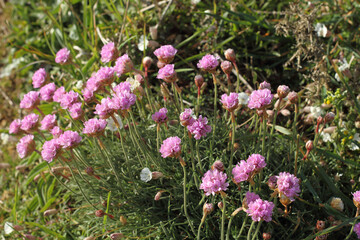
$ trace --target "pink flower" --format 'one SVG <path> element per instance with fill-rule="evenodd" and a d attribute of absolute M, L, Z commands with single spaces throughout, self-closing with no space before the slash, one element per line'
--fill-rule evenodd
<path fill-rule="evenodd" d="M 89 120 L 84 123 L 83 133 L 88 135 L 91 136 L 98 136 L 102 134 L 105 130 L 106 124 L 107 126 L 107 121 L 103 119 L 100 119 L 94 118 Z"/>
<path fill-rule="evenodd" d="M 76 103 L 74 103 L 69 109 L 70 115 L 74 120 L 78 120 L 82 118 L 83 116 L 83 112 L 82 107 L 81 109 L 82 103 L 80 102 Z"/>
<path fill-rule="evenodd" d="M 221 67 L 221 68 L 225 74 L 230 74 L 232 71 L 233 67 L 231 62 L 227 61 L 223 61 L 223 63 L 222 61 L 220 65 Z"/>
<path fill-rule="evenodd" d="M 157 78 L 160 79 L 164 80 L 166 82 L 171 83 L 176 81 L 177 80 L 177 76 L 175 71 L 174 68 L 174 64 L 168 64 L 163 67 L 164 68 L 159 69 L 158 73 Z"/>
<path fill-rule="evenodd" d="M 118 51 L 115 46 L 114 42 L 110 42 L 108 43 L 102 47 L 101 52 L 101 60 L 103 63 L 107 63 L 115 60 L 118 56 Z"/>
<path fill-rule="evenodd" d="M 272 219 L 272 213 L 274 206 L 275 205 L 271 202 L 265 201 L 261 199 L 258 199 L 254 201 L 250 203 L 249 203 L 248 207 L 250 207 L 245 211 L 247 212 L 249 216 L 251 216 L 253 221 L 258 222 L 261 220 L 263 220 L 267 222 L 270 222 Z"/>
<path fill-rule="evenodd" d="M 128 82 L 122 82 L 120 83 L 113 88 L 113 89 L 116 95 L 117 94 L 121 94 L 123 92 L 131 92 L 131 84 Z"/>
<path fill-rule="evenodd" d="M 73 131 L 66 131 L 58 138 L 58 142 L 62 147 L 64 149 L 71 149 L 77 146 L 81 142 L 82 138 L 77 132 Z"/>
<path fill-rule="evenodd" d="M 130 72 L 134 69 L 134 66 L 131 60 L 127 54 L 124 54 L 124 55 L 120 57 L 116 60 L 116 65 L 115 63 L 114 69 L 117 74 L 117 77 L 119 77 L 124 74 Z"/>
<path fill-rule="evenodd" d="M 34 74 L 32 78 L 33 82 L 33 86 L 34 88 L 38 88 L 42 87 L 47 79 L 47 74 L 44 68 L 41 68 L 37 70 Z"/>
<path fill-rule="evenodd" d="M 61 65 L 65 65 L 65 64 L 69 63 L 70 59 L 70 51 L 66 48 L 62 48 L 64 49 L 59 50 L 56 54 L 55 62 Z"/>
<path fill-rule="evenodd" d="M 55 127 L 57 123 L 56 120 L 56 116 L 54 113 L 53 115 L 49 114 L 50 115 L 46 115 L 41 122 L 41 126 L 40 129 L 43 130 L 49 131 L 50 130 L 54 127 Z"/>
<path fill-rule="evenodd" d="M 101 85 L 110 85 L 115 79 L 115 72 L 113 68 L 109 67 L 102 67 L 96 72 L 95 79 L 96 77 L 96 82 Z"/>
<path fill-rule="evenodd" d="M 13 120 L 9 127 L 9 133 L 12 134 L 17 134 L 21 132 L 21 128 L 20 130 L 21 125 L 21 121 L 20 119 L 17 119 Z"/>
<path fill-rule="evenodd" d="M 62 133 L 63 135 L 63 132 L 60 127 L 56 126 L 52 128 L 50 132 L 53 136 L 53 138 L 59 138 Z"/>
<path fill-rule="evenodd" d="M 79 101 L 78 96 L 80 95 L 72 90 L 67 93 L 65 93 L 62 97 L 60 101 L 60 105 L 63 109 L 67 109 L 71 107 L 71 105 Z"/>
<path fill-rule="evenodd" d="M 195 120 L 195 116 L 193 114 L 193 110 L 188 108 L 183 110 L 185 111 L 181 113 L 179 117 L 180 118 L 180 122 L 182 126 L 187 126 L 193 124 Z"/>
<path fill-rule="evenodd" d="M 29 131 L 34 129 L 37 128 L 38 121 L 39 119 L 39 115 L 35 114 L 36 113 L 32 113 L 28 115 L 24 117 L 25 118 L 21 121 L 21 125 L 20 128 L 25 131 Z"/>
<path fill-rule="evenodd" d="M 51 102 L 53 101 L 54 94 L 56 91 L 56 85 L 54 83 L 50 83 L 44 86 L 40 89 L 40 96 L 41 100 Z"/>
<path fill-rule="evenodd" d="M 113 108 L 117 110 L 123 110 L 130 109 L 131 106 L 135 104 L 136 100 L 136 95 L 132 93 L 131 92 L 131 87 L 130 89 L 131 84 L 128 82 L 123 82 L 114 87 L 115 96 L 112 100 Z"/>
<path fill-rule="evenodd" d="M 35 150 L 35 146 L 34 137 L 33 135 L 27 135 L 20 139 L 20 140 L 16 147 L 17 149 L 18 154 L 20 158 L 24 158 L 28 156 Z"/>
<path fill-rule="evenodd" d="M 248 105 L 249 108 L 252 109 L 257 108 L 255 109 L 260 109 L 265 107 L 270 104 L 273 98 L 273 95 L 272 95 L 270 90 L 268 89 L 259 89 L 261 90 L 256 90 L 252 92 L 249 98 Z"/>
<path fill-rule="evenodd" d="M 251 154 L 247 160 L 247 164 L 248 162 L 249 166 L 252 170 L 252 172 L 258 172 L 263 168 L 266 166 L 265 158 L 262 155 L 258 154 Z"/>
<path fill-rule="evenodd" d="M 248 191 L 245 196 L 246 200 L 246 202 L 247 206 L 250 206 L 248 205 L 258 199 L 260 199 L 260 196 L 259 195 L 252 192 L 250 192 Z"/>
<path fill-rule="evenodd" d="M 358 223 L 354 225 L 354 231 L 357 235 L 358 239 L 360 239 L 360 223 Z"/>
<path fill-rule="evenodd" d="M 159 111 L 152 115 L 152 120 L 153 120 L 157 123 L 166 123 L 168 119 L 167 114 L 168 110 L 165 108 L 161 108 Z"/>
<path fill-rule="evenodd" d="M 251 174 L 252 170 L 250 166 L 245 160 L 241 160 L 232 170 L 232 173 L 234 177 L 233 179 L 237 184 L 241 182 L 246 181 L 251 177 Z"/>
<path fill-rule="evenodd" d="M 86 88 L 85 87 L 82 91 L 83 97 L 85 102 L 87 103 L 91 102 L 94 98 L 94 93 L 88 89 Z"/>
<path fill-rule="evenodd" d="M 222 103 L 224 108 L 231 112 L 237 108 L 239 101 L 238 99 L 239 95 L 237 93 L 233 92 L 229 94 L 229 97 L 227 94 L 223 94 L 221 97 L 221 103 Z"/>
<path fill-rule="evenodd" d="M 360 206 L 360 191 L 356 191 L 355 193 L 352 193 L 353 197 L 353 201 L 356 207 Z"/>
<path fill-rule="evenodd" d="M 280 193 L 282 193 L 291 200 L 294 201 L 294 197 L 298 196 L 298 195 L 300 192 L 299 179 L 295 176 L 292 174 L 285 172 L 281 172 L 278 177 L 277 182 L 278 189 Z"/>
<path fill-rule="evenodd" d="M 46 161 L 50 163 L 51 162 L 59 156 L 61 152 L 61 146 L 59 142 L 59 138 L 55 138 L 45 142 L 43 145 L 41 153 L 42 158 Z"/>
<path fill-rule="evenodd" d="M 212 55 L 208 54 L 207 54 L 198 62 L 197 67 L 206 71 L 210 73 L 212 73 L 216 71 L 216 67 L 220 64 L 219 63 L 216 57 Z"/>
<path fill-rule="evenodd" d="M 169 45 L 164 45 L 154 51 L 154 55 L 158 58 L 158 60 L 167 64 L 173 61 L 174 58 L 177 51 L 173 46 Z"/>
<path fill-rule="evenodd" d="M 192 134 L 193 134 L 195 139 L 198 140 L 203 136 L 204 137 L 206 137 L 207 133 L 211 132 L 212 129 L 210 125 L 208 125 L 208 121 L 206 117 L 204 117 L 204 118 L 200 115 L 198 119 L 194 120 L 194 122 L 190 125 L 187 126 L 188 131 Z"/>
<path fill-rule="evenodd" d="M 112 107 L 114 106 L 113 103 L 112 99 L 111 99 L 108 97 L 102 99 L 100 104 L 97 104 L 95 108 L 96 111 L 93 113 L 100 115 L 98 116 L 102 119 L 106 119 L 110 117 L 113 113 L 115 109 Z"/>
<path fill-rule="evenodd" d="M 221 191 L 226 191 L 229 184 L 230 183 L 226 183 L 227 177 L 226 173 L 221 172 L 216 169 L 213 170 L 208 170 L 204 175 L 202 178 L 202 182 L 200 186 L 200 189 L 204 190 L 205 195 L 208 196 L 211 194 L 214 195 L 218 193 Z"/>
<path fill-rule="evenodd" d="M 33 91 L 31 91 L 24 95 L 24 96 L 20 103 L 20 108 L 27 109 L 27 110 L 31 110 L 35 108 L 40 103 L 39 92 Z"/>
<path fill-rule="evenodd" d="M 100 83 L 97 79 L 96 77 L 96 73 L 95 73 L 87 80 L 86 85 L 86 89 L 87 89 L 93 93 L 97 92 L 102 87 Z"/>
<path fill-rule="evenodd" d="M 66 94 L 65 88 L 63 86 L 59 88 L 54 92 L 53 99 L 53 101 L 56 102 L 60 103 L 61 100 L 64 94 Z"/>
<path fill-rule="evenodd" d="M 160 152 L 162 157 L 164 158 L 169 157 L 177 157 L 180 155 L 181 151 L 181 140 L 179 137 L 175 136 L 176 137 L 170 137 L 164 140 L 160 148 Z"/>
<path fill-rule="evenodd" d="M 271 84 L 265 81 L 264 80 L 261 84 L 260 82 L 259 89 L 267 89 L 271 90 Z"/>

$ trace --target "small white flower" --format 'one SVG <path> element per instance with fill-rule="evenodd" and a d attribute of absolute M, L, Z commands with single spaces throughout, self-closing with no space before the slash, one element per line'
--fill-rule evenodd
<path fill-rule="evenodd" d="M 317 23 L 315 27 L 315 31 L 316 31 L 318 37 L 324 37 L 324 38 L 326 37 L 328 32 L 327 28 L 324 24 L 320 23 Z"/>
<path fill-rule="evenodd" d="M 75 83 L 75 88 L 78 89 L 82 89 L 84 84 L 83 81 L 80 80 Z"/>
<path fill-rule="evenodd" d="M 353 137 L 353 143 L 352 141 L 349 147 L 350 149 L 350 150 L 354 151 L 359 150 L 359 146 L 356 144 L 354 142 L 355 141 L 359 143 L 360 143 L 360 137 L 358 133 L 356 133 Z"/>
<path fill-rule="evenodd" d="M 146 168 L 142 169 L 142 170 L 140 174 L 140 179 L 145 182 L 149 182 L 152 178 L 152 173 L 149 168 Z"/>
<path fill-rule="evenodd" d="M 334 178 L 334 179 L 336 182 L 340 181 L 341 176 L 343 176 L 343 174 L 337 173 L 336 174 Z"/>
<path fill-rule="evenodd" d="M 130 87 L 130 88 L 132 92 L 137 88 L 141 85 L 140 84 L 139 81 L 135 80 L 134 78 L 128 77 L 126 80 L 126 82 L 129 82 L 131 86 Z"/>
<path fill-rule="evenodd" d="M 333 139 L 332 139 L 330 134 L 328 133 L 321 132 L 320 135 L 322 138 L 324 142 L 333 142 Z"/>
<path fill-rule="evenodd" d="M 0 135 L 0 139 L 1 139 L 3 145 L 6 145 L 9 141 L 10 135 L 5 133 L 1 133 Z"/>
<path fill-rule="evenodd" d="M 108 124 L 107 124 L 106 128 L 113 132 L 117 131 L 117 128 L 115 123 L 113 119 L 114 118 L 108 118 L 107 120 Z M 123 128 L 123 124 L 121 120 L 121 119 L 118 114 L 114 114 L 116 120 L 119 122 L 120 128 L 121 129 Z"/>
<path fill-rule="evenodd" d="M 238 100 L 240 105 L 247 105 L 249 98 L 249 96 L 244 92 L 242 92 L 238 94 Z"/>
<path fill-rule="evenodd" d="M 13 226 L 14 225 L 10 222 L 5 222 L 4 227 L 4 231 L 5 235 L 8 235 L 14 231 Z"/>
<path fill-rule="evenodd" d="M 191 2 L 193 5 L 197 5 L 201 0 L 191 0 Z"/>
<path fill-rule="evenodd" d="M 139 39 L 138 48 L 140 51 L 143 51 L 147 49 L 148 44 L 148 40 L 146 36 L 142 35 Z"/>
<path fill-rule="evenodd" d="M 112 88 L 115 88 L 117 84 L 116 82 L 113 82 L 111 85 Z"/>
<path fill-rule="evenodd" d="M 324 112 L 321 107 L 315 107 L 311 106 L 310 109 L 311 114 L 313 118 L 317 119 L 319 116 L 323 115 Z"/>

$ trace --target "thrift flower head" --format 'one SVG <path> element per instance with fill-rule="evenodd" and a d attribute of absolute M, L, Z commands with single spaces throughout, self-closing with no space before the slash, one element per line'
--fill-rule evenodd
<path fill-rule="evenodd" d="M 250 192 L 248 191 L 245 196 L 246 200 L 245 198 L 246 202 L 245 200 L 246 204 L 246 209 L 248 208 L 249 204 L 253 202 L 258 199 L 260 199 L 260 196 L 259 195 L 252 192 Z"/>
<path fill-rule="evenodd" d="M 29 131 L 35 129 L 37 126 L 39 118 L 39 115 L 35 114 L 36 113 L 32 113 L 28 115 L 24 117 L 25 118 L 21 121 L 21 125 L 20 128 L 25 131 Z"/>
<path fill-rule="evenodd" d="M 181 113 L 179 117 L 180 118 L 180 122 L 182 126 L 187 126 L 193 124 L 196 118 L 193 113 L 193 110 L 188 108 L 183 110 L 185 111 Z"/>
<path fill-rule="evenodd" d="M 74 103 L 69 109 L 70 115 L 74 120 L 78 120 L 82 118 L 83 117 L 83 113 L 84 113 L 81 107 L 82 105 L 82 103 L 80 102 L 76 103 Z"/>
<path fill-rule="evenodd" d="M 233 67 L 231 62 L 227 61 L 222 61 L 220 67 L 221 65 L 221 68 L 225 74 L 230 74 L 232 71 Z"/>
<path fill-rule="evenodd" d="M 173 46 L 169 45 L 164 45 L 154 51 L 154 55 L 158 58 L 158 60 L 167 64 L 168 64 L 173 61 L 174 58 L 177 51 Z"/>
<path fill-rule="evenodd" d="M 57 126 L 53 127 L 50 131 L 50 132 L 53 136 L 53 138 L 59 138 L 62 133 L 63 135 L 63 132 L 60 127 Z"/>
<path fill-rule="evenodd" d="M 123 92 L 131 92 L 131 86 L 130 82 L 122 82 L 120 83 L 113 88 L 113 89 L 116 94 L 121 94 Z"/>
<path fill-rule="evenodd" d="M 94 94 L 93 91 L 88 90 L 90 89 L 85 88 L 82 90 L 82 94 L 85 102 L 87 103 L 91 102 L 94 98 Z"/>
<path fill-rule="evenodd" d="M 109 85 L 114 81 L 115 77 L 114 75 L 115 73 L 114 69 L 111 67 L 102 67 L 96 72 L 95 79 L 96 77 L 96 82 L 101 85 Z"/>
<path fill-rule="evenodd" d="M 259 89 L 267 89 L 271 90 L 271 84 L 265 81 L 264 80 L 261 84 L 260 82 Z"/>
<path fill-rule="evenodd" d="M 288 86 L 284 85 L 280 85 L 277 89 L 277 93 L 280 99 L 281 98 L 286 98 L 290 91 L 290 88 Z"/>
<path fill-rule="evenodd" d="M 70 51 L 66 48 L 62 48 L 64 49 L 59 50 L 56 54 L 55 62 L 61 65 L 64 65 L 70 62 L 71 58 L 70 57 Z"/>
<path fill-rule="evenodd" d="M 116 59 L 118 56 L 118 51 L 116 47 L 115 46 L 114 42 L 110 42 L 108 43 L 102 47 L 101 52 L 101 60 L 103 63 L 107 63 L 116 60 Z"/>
<path fill-rule="evenodd" d="M 275 205 L 271 202 L 265 201 L 261 199 L 257 199 L 249 204 L 248 206 L 249 208 L 245 211 L 247 212 L 249 216 L 251 216 L 253 221 L 258 222 L 261 220 L 263 220 L 267 222 L 270 222 L 272 219 L 272 213 L 274 206 Z"/>
<path fill-rule="evenodd" d="M 249 96 L 244 92 L 242 92 L 238 94 L 238 99 L 239 103 L 237 104 L 242 105 L 246 105 L 248 104 Z"/>
<path fill-rule="evenodd" d="M 237 93 L 233 92 L 228 95 L 227 94 L 223 94 L 221 97 L 221 103 L 222 103 L 224 108 L 228 110 L 230 112 L 234 111 L 238 106 L 239 101 L 238 97 L 240 96 Z"/>
<path fill-rule="evenodd" d="M 21 132 L 21 128 L 20 130 L 21 125 L 21 121 L 20 119 L 17 119 L 13 120 L 9 127 L 9 133 L 12 134 L 17 134 Z"/>
<path fill-rule="evenodd" d="M 226 183 L 227 177 L 226 173 L 219 171 L 216 169 L 213 170 L 208 170 L 204 175 L 202 178 L 202 182 L 200 186 L 200 189 L 204 190 L 205 195 L 208 196 L 211 194 L 214 195 L 218 193 L 221 191 L 226 191 L 229 184 L 230 183 Z"/>
<path fill-rule="evenodd" d="M 333 197 L 330 202 L 331 207 L 332 207 L 337 210 L 339 211 L 343 211 L 344 209 L 344 204 L 341 198 L 335 197 Z"/>
<path fill-rule="evenodd" d="M 20 103 L 20 108 L 27 109 L 27 110 L 31 110 L 36 107 L 40 103 L 39 92 L 33 91 L 31 91 L 24 95 L 24 96 Z"/>
<path fill-rule="evenodd" d="M 152 178 L 152 173 L 149 168 L 146 168 L 142 169 L 142 170 L 140 174 L 140 179 L 145 182 L 149 182 Z"/>
<path fill-rule="evenodd" d="M 265 157 L 259 154 L 251 154 L 247 160 L 247 164 L 248 163 L 250 168 L 254 170 L 251 171 L 255 172 L 258 172 L 263 168 L 266 166 Z"/>
<path fill-rule="evenodd" d="M 152 115 L 152 120 L 156 121 L 155 122 L 160 124 L 161 123 L 166 123 L 168 119 L 167 114 L 168 110 L 165 108 L 161 108 L 159 111 Z"/>
<path fill-rule="evenodd" d="M 95 73 L 87 80 L 86 84 L 86 88 L 93 93 L 99 91 L 101 88 L 102 87 L 100 83 L 96 77 L 96 73 Z"/>
<path fill-rule="evenodd" d="M 220 64 L 219 63 L 216 57 L 212 55 L 208 54 L 207 54 L 198 62 L 197 67 L 206 71 L 210 73 L 212 73 L 216 71 L 216 67 Z"/>
<path fill-rule="evenodd" d="M 28 156 L 35 150 L 35 146 L 34 137 L 33 135 L 27 135 L 20 139 L 20 140 L 16 147 L 17 149 L 18 154 L 20 158 L 24 158 Z"/>
<path fill-rule="evenodd" d="M 62 97 L 60 101 L 60 105 L 63 109 L 67 109 L 69 108 L 75 103 L 79 101 L 78 96 L 80 95 L 72 90 L 67 93 L 65 93 Z"/>
<path fill-rule="evenodd" d="M 33 81 L 32 83 L 34 88 L 39 88 L 43 86 L 47 78 L 47 74 L 44 68 L 41 68 L 37 70 L 32 77 L 32 81 Z"/>
<path fill-rule="evenodd" d="M 360 223 L 358 223 L 354 225 L 354 231 L 357 235 L 358 239 L 360 239 Z"/>
<path fill-rule="evenodd" d="M 50 163 L 51 162 L 57 157 L 58 157 L 61 151 L 61 146 L 58 138 L 56 138 L 45 142 L 43 145 L 41 153 L 42 158 L 46 161 Z"/>
<path fill-rule="evenodd" d="M 124 54 L 124 55 L 120 57 L 116 60 L 116 65 L 115 63 L 114 69 L 118 77 L 119 77 L 123 74 L 130 72 L 134 69 L 134 67 L 133 63 L 127 54 Z"/>
<path fill-rule="evenodd" d="M 126 91 L 119 94 L 118 94 L 113 98 L 112 99 L 113 108 L 119 110 L 127 110 L 131 108 L 131 106 L 135 104 L 136 100 L 136 95 L 130 92 L 129 92 Z"/>
<path fill-rule="evenodd" d="M 249 98 L 248 107 L 251 109 L 255 109 L 253 108 L 259 109 L 263 108 L 270 104 L 273 98 L 273 95 L 272 95 L 270 90 L 268 89 L 259 89 L 261 90 L 256 90 L 252 92 Z"/>
<path fill-rule="evenodd" d="M 49 114 L 50 115 L 46 115 L 41 122 L 41 126 L 40 129 L 43 130 L 49 131 L 50 130 L 55 126 L 56 126 L 56 116 L 54 113 L 53 115 Z"/>
<path fill-rule="evenodd" d="M 299 179 L 295 176 L 292 174 L 285 172 L 281 172 L 278 177 L 277 182 L 278 189 L 280 193 L 282 193 L 291 200 L 293 201 L 296 196 L 300 193 Z"/>
<path fill-rule="evenodd" d="M 206 117 L 204 117 L 204 118 L 200 115 L 198 119 L 194 120 L 194 122 L 190 125 L 187 126 L 188 131 L 193 135 L 196 140 L 199 140 L 202 136 L 205 137 L 206 137 L 207 133 L 211 132 L 212 129 L 210 125 L 208 125 L 208 121 Z"/>
<path fill-rule="evenodd" d="M 358 208 L 360 207 L 360 191 L 356 191 L 355 193 L 352 193 L 353 197 L 353 201 L 355 206 Z"/>
<path fill-rule="evenodd" d="M 179 137 L 175 136 L 176 137 L 170 137 L 164 140 L 160 148 L 160 152 L 162 157 L 164 158 L 171 157 L 177 157 L 180 155 L 181 151 L 181 140 Z"/>
<path fill-rule="evenodd" d="M 53 83 L 49 83 L 41 88 L 39 92 L 40 92 L 40 97 L 42 101 L 46 101 L 51 102 L 53 101 L 54 94 L 56 90 L 56 85 Z"/>
<path fill-rule="evenodd" d="M 236 61 L 236 55 L 234 50 L 230 48 L 228 49 L 224 52 L 225 58 L 229 61 L 233 62 Z"/>
<path fill-rule="evenodd" d="M 101 135 L 104 131 L 107 124 L 106 120 L 93 118 L 89 120 L 84 123 L 83 133 L 88 135 L 91 136 L 97 136 Z"/>
<path fill-rule="evenodd" d="M 161 79 L 165 81 L 166 82 L 171 83 L 176 81 L 177 80 L 177 76 L 175 71 L 174 68 L 174 64 L 168 64 L 163 67 L 164 68 L 159 69 L 159 71 L 157 77 L 159 79 Z"/>
<path fill-rule="evenodd" d="M 59 88 L 54 92 L 53 99 L 53 101 L 56 102 L 60 103 L 61 100 L 64 94 L 66 94 L 65 88 L 63 86 Z"/>
<path fill-rule="evenodd" d="M 95 108 L 96 111 L 94 113 L 99 115 L 100 118 L 105 119 L 110 117 L 113 113 L 115 109 L 111 106 L 113 106 L 113 100 L 108 97 L 102 99 L 100 104 L 97 104 Z"/>
<path fill-rule="evenodd" d="M 252 169 L 249 165 L 245 160 L 241 160 L 232 170 L 233 178 L 234 182 L 238 184 L 239 183 L 245 181 L 247 181 L 251 176 Z"/>
<path fill-rule="evenodd" d="M 59 144 L 61 145 L 63 149 L 70 149 L 75 147 L 81 142 L 82 138 L 76 131 L 65 131 L 58 139 Z"/>

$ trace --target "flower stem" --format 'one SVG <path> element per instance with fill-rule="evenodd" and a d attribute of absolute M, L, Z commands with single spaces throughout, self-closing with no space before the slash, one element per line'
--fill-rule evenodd
<path fill-rule="evenodd" d="M 197 103 L 196 110 L 196 115 L 199 115 L 200 107 L 200 95 L 201 97 L 200 87 L 198 87 Z"/>
<path fill-rule="evenodd" d="M 230 234 L 230 230 L 233 217 L 232 215 L 229 221 L 226 235 L 226 240 L 229 240 Z"/>
<path fill-rule="evenodd" d="M 190 147 L 191 160 L 192 164 L 193 176 L 196 187 L 199 188 L 199 183 L 197 177 L 195 165 L 194 152 L 192 140 L 191 135 L 191 133 L 185 129 L 183 130 L 186 131 L 187 131 L 188 138 Z"/>
<path fill-rule="evenodd" d="M 198 162 L 200 169 L 201 174 L 203 174 L 203 170 L 200 156 L 199 149 L 199 142 L 200 141 L 196 140 L 196 150 L 198 161 Z"/>
<path fill-rule="evenodd" d="M 250 226 L 250 228 L 247 235 L 247 240 L 251 240 L 251 233 L 253 228 L 255 224 L 255 220 L 254 222 L 253 220 Z"/>
<path fill-rule="evenodd" d="M 232 128 L 232 134 L 231 145 L 231 149 L 230 164 L 233 164 L 234 147 L 235 139 L 235 134 L 236 122 L 234 113 L 232 110 L 231 114 Z"/>
<path fill-rule="evenodd" d="M 235 68 L 237 75 L 236 73 L 237 77 L 237 82 L 236 89 L 236 93 L 239 93 L 240 85 L 240 81 L 239 70 L 235 61 L 232 62 Z"/>
<path fill-rule="evenodd" d="M 245 227 L 247 220 L 248 216 L 246 216 L 244 220 L 238 235 L 237 235 L 236 239 L 239 239 Z"/>
<path fill-rule="evenodd" d="M 210 156 L 212 161 L 213 156 L 213 152 L 215 136 L 216 129 L 217 115 L 217 100 L 218 102 L 217 95 L 217 82 L 216 77 L 214 73 L 212 73 L 214 88 L 214 116 L 212 129 L 213 133 L 212 139 L 210 145 Z"/>
<path fill-rule="evenodd" d="M 204 214 L 200 224 L 198 228 L 197 236 L 197 240 L 200 240 L 201 232 L 201 228 L 203 224 L 205 221 L 206 215 Z"/>
<path fill-rule="evenodd" d="M 194 234 L 195 234 L 195 231 L 189 216 L 187 210 L 187 201 L 186 184 L 186 168 L 184 164 L 181 164 L 183 168 L 184 176 L 183 185 L 184 205 L 184 212 L 187 219 L 189 223 L 191 229 Z"/>
<path fill-rule="evenodd" d="M 224 194 L 222 194 L 223 203 L 222 214 L 221 229 L 221 240 L 224 240 L 224 234 L 225 218 L 226 202 Z"/>
<path fill-rule="evenodd" d="M 256 240 L 255 239 L 259 231 L 261 225 L 263 221 L 261 220 L 258 224 L 254 234 L 252 238 L 252 240 Z"/>

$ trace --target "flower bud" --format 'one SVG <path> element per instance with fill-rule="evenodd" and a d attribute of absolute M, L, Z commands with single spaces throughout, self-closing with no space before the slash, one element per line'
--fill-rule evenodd
<path fill-rule="evenodd" d="M 230 49 L 227 49 L 224 53 L 225 57 L 228 61 L 235 62 L 236 60 L 236 56 L 234 50 L 229 48 Z"/>
<path fill-rule="evenodd" d="M 277 186 L 277 178 L 276 176 L 272 176 L 268 179 L 268 183 L 267 183 L 269 187 L 271 190 L 275 190 Z"/>
<path fill-rule="evenodd" d="M 313 141 L 309 140 L 308 142 L 307 140 L 306 147 L 307 151 L 311 151 L 313 148 Z"/>
<path fill-rule="evenodd" d="M 267 89 L 271 90 L 271 84 L 265 81 L 261 83 L 260 82 L 259 89 Z"/>
<path fill-rule="evenodd" d="M 168 88 L 165 82 L 164 82 L 160 85 L 160 89 L 162 94 L 164 98 L 170 98 L 170 93 Z"/>
<path fill-rule="evenodd" d="M 284 116 L 286 117 L 290 115 L 291 114 L 289 110 L 287 109 L 283 109 L 279 111 L 281 112 L 280 113 Z"/>
<path fill-rule="evenodd" d="M 298 103 L 298 94 L 295 92 L 293 91 L 289 93 L 287 97 L 289 98 L 287 99 L 291 102 L 290 103 L 294 104 Z"/>
<path fill-rule="evenodd" d="M 339 211 L 343 211 L 344 209 L 344 204 L 342 200 L 340 199 L 342 198 L 333 197 L 331 200 L 330 204 L 332 208 L 333 207 L 335 209 Z"/>
<path fill-rule="evenodd" d="M 218 202 L 217 206 L 218 206 L 219 209 L 223 209 L 223 202 Z"/>
<path fill-rule="evenodd" d="M 319 116 L 317 119 L 317 125 L 321 124 L 324 120 L 322 116 Z"/>
<path fill-rule="evenodd" d="M 145 56 L 142 61 L 142 63 L 145 68 L 149 68 L 153 62 L 152 58 L 148 56 Z"/>
<path fill-rule="evenodd" d="M 203 211 L 204 215 L 207 215 L 211 213 L 214 209 L 214 207 L 212 203 L 205 203 L 203 206 Z"/>
<path fill-rule="evenodd" d="M 326 114 L 324 118 L 324 123 L 329 123 L 333 121 L 335 117 L 335 114 L 332 112 L 330 112 Z"/>
<path fill-rule="evenodd" d="M 157 67 L 160 69 L 164 67 L 166 64 L 167 66 L 167 64 L 161 61 L 158 61 L 157 63 Z"/>
<path fill-rule="evenodd" d="M 334 132 L 335 131 L 337 127 L 335 126 L 330 127 L 326 128 L 322 131 L 325 133 L 330 133 L 330 134 Z"/>
<path fill-rule="evenodd" d="M 286 98 L 290 91 L 290 88 L 288 86 L 284 85 L 280 85 L 277 89 L 277 93 L 280 99 L 281 98 Z"/>
<path fill-rule="evenodd" d="M 48 209 L 50 210 L 46 210 L 44 213 L 44 216 L 49 216 L 54 215 L 59 211 L 56 209 Z"/>
<path fill-rule="evenodd" d="M 240 144 L 238 143 L 234 143 L 234 149 L 235 151 L 239 149 L 240 148 Z"/>
<path fill-rule="evenodd" d="M 149 27 L 149 29 L 150 35 L 153 40 L 156 40 L 158 35 L 158 25 L 153 26 Z"/>
<path fill-rule="evenodd" d="M 135 74 L 135 76 L 134 76 L 136 81 L 138 81 L 141 85 L 144 81 L 144 79 L 141 74 Z"/>
<path fill-rule="evenodd" d="M 202 84 L 203 86 L 204 80 L 203 76 L 198 74 L 199 75 L 196 75 L 194 79 L 195 81 L 196 86 L 199 88 L 201 88 Z"/>
<path fill-rule="evenodd" d="M 218 160 L 214 162 L 211 168 L 212 170 L 216 169 L 221 172 L 225 171 L 224 170 L 224 164 L 219 160 Z"/>
<path fill-rule="evenodd" d="M 262 235 L 264 240 L 268 240 L 271 239 L 271 234 L 269 233 L 263 233 L 263 235 Z"/>
<path fill-rule="evenodd" d="M 102 210 L 97 210 L 96 212 L 95 210 L 95 215 L 98 217 L 103 217 L 105 214 L 106 213 Z"/>
<path fill-rule="evenodd" d="M 325 221 L 317 220 L 316 227 L 317 230 L 320 231 L 324 229 L 326 225 Z"/>
<path fill-rule="evenodd" d="M 8 163 L 0 163 L 0 169 L 7 169 L 11 167 L 12 166 Z"/>
<path fill-rule="evenodd" d="M 161 196 L 164 191 L 161 191 L 157 192 L 154 198 L 155 202 L 156 201 L 160 200 Z"/>
<path fill-rule="evenodd" d="M 152 179 L 158 179 L 163 177 L 164 176 L 163 173 L 157 171 L 153 171 L 155 172 L 152 172 Z"/>
<path fill-rule="evenodd" d="M 233 68 L 232 63 L 228 61 L 223 61 L 221 64 L 221 68 L 225 74 L 230 74 Z"/>
<path fill-rule="evenodd" d="M 115 240 L 121 239 L 125 237 L 124 236 L 122 233 L 114 233 L 110 235 L 110 239 Z"/>
<path fill-rule="evenodd" d="M 15 225 L 13 226 L 14 230 L 18 231 L 22 231 L 24 228 L 24 227 L 19 225 Z"/>
<path fill-rule="evenodd" d="M 121 221 L 122 225 L 126 225 L 127 221 L 127 219 L 123 216 L 121 214 L 120 219 L 120 223 Z"/>

